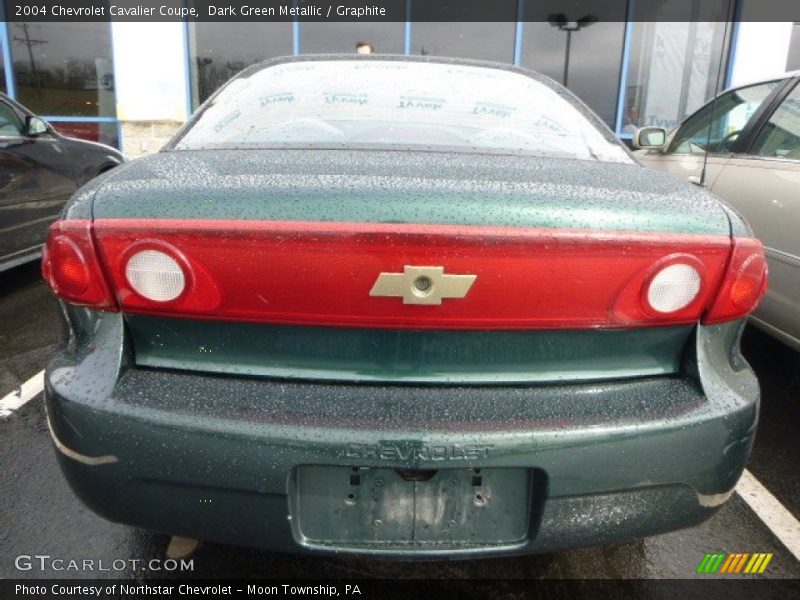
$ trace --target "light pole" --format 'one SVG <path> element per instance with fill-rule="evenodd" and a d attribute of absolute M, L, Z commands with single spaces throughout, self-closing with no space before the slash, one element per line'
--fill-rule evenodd
<path fill-rule="evenodd" d="M 572 33 L 590 25 L 598 21 L 597 17 L 593 15 L 586 15 L 575 21 L 571 21 L 562 13 L 552 14 L 548 16 L 548 21 L 552 26 L 557 27 L 560 31 L 565 31 L 567 35 L 564 67 L 563 76 L 563 86 L 568 87 L 568 76 Z"/>

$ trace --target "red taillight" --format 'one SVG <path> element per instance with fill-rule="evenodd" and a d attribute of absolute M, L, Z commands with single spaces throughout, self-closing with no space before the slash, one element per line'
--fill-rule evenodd
<path fill-rule="evenodd" d="M 51 276 L 55 286 L 62 294 L 72 297 L 78 297 L 85 292 L 89 285 L 89 274 L 87 262 L 77 245 L 66 236 L 60 235 L 50 241 L 48 255 L 51 261 Z"/>
<path fill-rule="evenodd" d="M 106 283 L 94 249 L 92 236 L 91 221 L 80 220 L 55 222 L 50 228 L 42 260 L 42 270 L 43 276 L 58 296 L 73 303 L 109 310 L 117 309 Z"/>
<path fill-rule="evenodd" d="M 95 231 L 99 252 L 123 311 L 190 318 L 327 326 L 438 329 L 565 329 L 655 326 L 698 322 L 720 284 L 730 252 L 730 237 L 719 236 L 439 225 L 310 222 L 127 220 L 96 220 Z M 473 282 L 454 296 L 445 295 L 439 303 L 420 303 L 418 297 L 438 293 L 449 275 L 466 276 Z M 381 277 L 392 282 L 388 287 L 376 284 Z M 424 292 L 419 288 L 420 278 L 426 285 Z"/>
<path fill-rule="evenodd" d="M 102 273 L 106 272 L 120 307 L 129 312 L 192 318 L 328 326 L 454 329 L 537 329 L 624 328 L 725 321 L 740 318 L 753 310 L 767 287 L 763 248 L 758 240 L 695 235 L 436 225 L 305 222 L 117 220 L 86 221 L 65 221 L 53 224 L 43 258 L 43 274 L 60 296 L 72 302 L 110 309 L 117 307 Z M 435 304 L 420 303 L 417 298 L 443 289 L 440 277 L 467 275 L 470 282 L 462 291 Z M 381 277 L 394 283 L 377 285 Z M 422 293 L 418 280 L 428 284 Z"/>
<path fill-rule="evenodd" d="M 727 321 L 743 317 L 754 310 L 766 291 L 768 275 L 763 246 L 758 240 L 750 238 L 736 238 L 733 245 L 733 249 L 725 277 L 714 302 L 706 314 L 703 323 L 710 324 Z"/>

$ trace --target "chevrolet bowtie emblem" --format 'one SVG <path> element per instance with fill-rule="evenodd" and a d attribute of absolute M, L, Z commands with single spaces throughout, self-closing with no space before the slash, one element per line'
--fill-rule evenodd
<path fill-rule="evenodd" d="M 370 292 L 370 296 L 395 297 L 403 297 L 403 304 L 440 305 L 445 298 L 464 298 L 478 276 L 469 274 L 464 275 L 444 274 L 444 267 L 438 266 L 413 266 L 405 265 L 403 273 L 381 273 L 376 280 Z"/>

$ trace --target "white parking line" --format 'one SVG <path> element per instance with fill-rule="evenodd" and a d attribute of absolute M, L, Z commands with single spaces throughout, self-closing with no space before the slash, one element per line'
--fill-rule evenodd
<path fill-rule="evenodd" d="M 745 470 L 736 487 L 736 491 L 739 495 L 793 555 L 800 562 L 800 523 L 749 471 Z"/>
<path fill-rule="evenodd" d="M 41 371 L 24 382 L 20 387 L 8 394 L 0 400 L 0 418 L 6 417 L 42 392 L 44 387 L 44 371 Z"/>

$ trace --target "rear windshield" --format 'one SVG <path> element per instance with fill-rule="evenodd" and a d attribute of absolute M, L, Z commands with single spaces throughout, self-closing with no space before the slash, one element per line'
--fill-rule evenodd
<path fill-rule="evenodd" d="M 263 147 L 317 145 L 338 147 L 393 146 L 447 149 L 516 151 L 615 162 L 632 162 L 622 146 L 607 132 L 603 132 L 583 110 L 542 81 L 515 72 L 485 67 L 448 64 L 374 60 L 326 60 L 293 62 L 270 66 L 232 80 L 212 101 L 174 147 L 180 149 Z"/>

